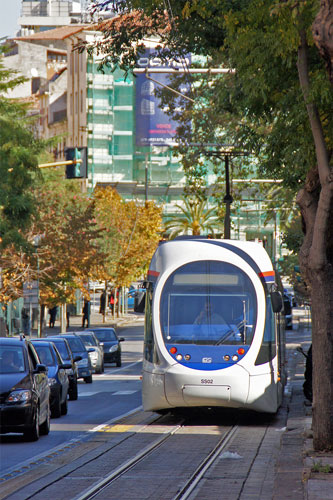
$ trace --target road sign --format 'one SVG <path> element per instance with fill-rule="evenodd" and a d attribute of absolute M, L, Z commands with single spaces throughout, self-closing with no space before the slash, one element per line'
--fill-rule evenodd
<path fill-rule="evenodd" d="M 39 285 L 38 281 L 32 281 L 28 282 L 23 283 L 23 291 L 24 305 L 25 307 L 29 307 L 31 303 L 31 305 L 36 305 L 37 307 L 39 300 Z"/>

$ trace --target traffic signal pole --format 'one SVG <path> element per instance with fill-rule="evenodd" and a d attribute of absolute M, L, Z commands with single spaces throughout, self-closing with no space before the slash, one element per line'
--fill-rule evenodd
<path fill-rule="evenodd" d="M 41 164 L 38 165 L 39 168 L 48 168 L 62 166 L 71 165 L 79 163 L 82 163 L 83 160 L 81 159 L 77 159 L 79 160 L 70 160 L 66 161 L 56 162 Z"/>

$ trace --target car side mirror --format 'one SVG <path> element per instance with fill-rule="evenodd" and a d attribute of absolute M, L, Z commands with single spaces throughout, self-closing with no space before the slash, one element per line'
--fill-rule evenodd
<path fill-rule="evenodd" d="M 64 363 L 58 366 L 60 367 L 58 368 L 67 369 L 65 370 L 70 369 L 72 368 L 72 365 L 68 363 Z"/>
<path fill-rule="evenodd" d="M 89 353 L 95 352 L 95 349 L 93 348 L 88 348 L 87 351 Z"/>
<path fill-rule="evenodd" d="M 125 338 L 121 337 L 117 340 L 119 340 L 119 342 L 121 342 L 125 341 Z"/>
<path fill-rule="evenodd" d="M 78 361 L 82 360 L 82 357 L 79 355 L 78 355 L 74 357 L 74 362 L 78 362 Z"/>
<path fill-rule="evenodd" d="M 279 291 L 274 291 L 272 292 L 271 293 L 271 300 L 273 311 L 274 313 L 278 313 L 282 311 L 283 306 L 283 302 L 281 294 Z"/>
<path fill-rule="evenodd" d="M 46 365 L 42 364 L 37 364 L 35 369 L 35 373 L 47 373 L 48 371 L 48 369 Z"/>

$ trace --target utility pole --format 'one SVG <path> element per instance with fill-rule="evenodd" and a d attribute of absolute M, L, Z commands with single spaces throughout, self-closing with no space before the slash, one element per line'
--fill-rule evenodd
<path fill-rule="evenodd" d="M 226 208 L 224 222 L 224 239 L 230 239 L 231 235 L 231 205 L 233 201 L 233 198 L 231 194 L 230 183 L 230 168 L 229 161 L 232 157 L 243 156 L 249 155 L 244 151 L 239 151 L 235 150 L 232 146 L 226 147 L 221 145 L 221 150 L 216 150 L 204 151 L 204 155 L 209 156 L 214 156 L 218 158 L 223 161 L 224 159 L 225 169 L 225 191 L 226 193 L 223 199 L 224 204 L 225 202 Z M 211 146 L 210 144 L 204 145 L 202 146 Z"/>

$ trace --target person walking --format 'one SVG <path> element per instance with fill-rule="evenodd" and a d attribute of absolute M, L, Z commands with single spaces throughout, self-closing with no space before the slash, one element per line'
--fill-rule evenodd
<path fill-rule="evenodd" d="M 50 320 L 49 318 L 49 327 L 52 328 L 56 325 L 55 324 L 56 319 L 58 310 L 58 306 L 55 306 L 49 309 Z"/>
<path fill-rule="evenodd" d="M 106 291 L 104 290 L 101 295 L 100 298 L 100 307 L 99 311 L 102 316 L 106 315 L 105 314 L 106 300 Z"/>
<path fill-rule="evenodd" d="M 85 323 L 87 323 L 87 328 L 89 328 L 90 324 L 90 300 L 85 299 L 84 302 L 83 311 L 82 309 L 83 314 L 82 323 L 82 328 L 86 327 L 85 326 Z"/>
<path fill-rule="evenodd" d="M 67 304 L 66 308 L 66 312 L 67 328 L 71 327 L 70 326 L 70 319 L 71 315 L 75 315 L 76 309 L 74 304 Z"/>

